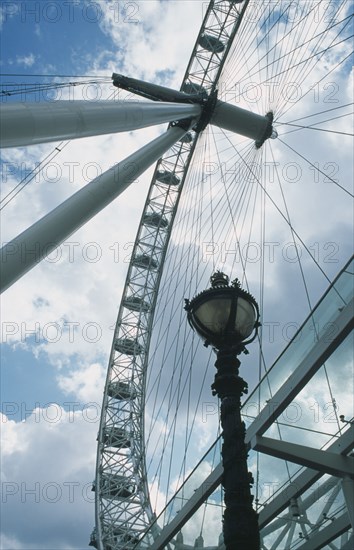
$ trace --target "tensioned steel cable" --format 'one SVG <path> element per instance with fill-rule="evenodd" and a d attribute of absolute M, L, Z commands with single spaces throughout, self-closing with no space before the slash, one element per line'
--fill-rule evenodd
<path fill-rule="evenodd" d="M 313 130 L 318 131 L 325 132 L 329 134 L 345 135 L 350 137 L 354 137 L 354 133 L 350 133 L 341 131 L 337 131 L 324 128 L 315 128 L 314 126 L 316 125 L 325 123 L 329 121 L 334 120 L 341 118 L 341 120 L 345 116 L 350 116 L 354 114 L 354 112 L 352 112 L 345 115 L 340 116 L 342 117 L 336 117 L 323 121 L 318 122 L 312 125 L 305 126 L 296 124 L 286 123 L 279 123 L 283 125 L 294 127 L 307 130 Z M 277 125 L 279 124 L 277 121 Z M 291 133 L 293 132 L 289 132 L 287 133 Z"/>
<path fill-rule="evenodd" d="M 293 123 L 310 118 L 333 111 L 345 108 L 354 105 L 354 102 L 350 102 L 336 107 L 331 107 L 331 108 L 308 115 L 287 121 L 287 123 Z M 282 124 L 282 122 L 277 120 L 277 124 Z"/>
<path fill-rule="evenodd" d="M 214 215 L 213 225 L 214 229 L 209 228 L 210 234 L 214 234 L 212 241 L 216 240 L 217 238 L 215 234 L 217 224 L 216 219 L 216 215 Z M 199 218 L 197 218 L 194 222 L 197 228 L 199 225 L 199 229 L 204 225 L 204 221 L 200 222 Z M 186 262 L 184 265 L 185 267 L 188 262 L 188 258 L 190 258 L 190 250 L 192 250 L 191 246 L 190 244 L 189 251 L 185 256 Z M 174 285 L 174 281 L 173 278 L 170 282 L 171 285 Z M 197 271 L 196 275 L 199 280 L 200 276 L 199 274 L 197 275 L 197 274 L 199 270 L 195 270 Z M 215 261 L 215 257 L 213 255 L 213 262 Z M 263 196 L 267 196 L 265 192 Z M 246 197 L 246 194 L 244 194 L 244 197 Z M 179 257 L 180 259 L 181 257 L 181 253 Z M 198 211 L 198 208 L 195 209 Z M 247 204 L 247 200 L 246 203 L 244 204 Z M 248 186 L 251 187 L 253 186 Z M 167 258 L 166 261 L 167 263 Z"/>
<path fill-rule="evenodd" d="M 248 203 L 249 205 L 249 200 Z"/>
<path fill-rule="evenodd" d="M 260 67 L 255 63 L 251 70 L 257 67 L 257 71 L 253 73 L 247 74 L 247 78 L 251 78 L 261 72 L 264 68 L 268 68 L 273 64 L 277 63 L 284 58 L 290 55 L 295 51 L 300 50 L 307 44 L 314 40 L 314 39 L 325 35 L 331 29 L 345 21 L 349 24 L 351 16 L 347 16 L 340 21 L 333 24 L 317 35 L 311 36 L 311 38 L 303 42 L 295 48 L 288 51 L 284 55 L 279 55 L 271 62 L 266 64 L 265 67 Z M 320 2 L 312 7 L 309 11 L 306 11 L 299 21 L 294 25 L 291 28 L 287 33 L 284 33 L 280 39 L 281 46 L 285 43 L 287 38 L 293 33 L 298 39 L 299 37 L 296 31 L 301 22 L 304 28 L 299 33 L 303 32 L 309 17 L 313 11 L 317 8 Z M 269 35 L 273 30 L 275 25 L 278 24 L 283 23 L 284 18 L 289 7 L 289 5 L 284 11 L 279 14 L 278 18 L 271 27 L 267 28 L 267 32 L 265 33 L 265 37 Z M 279 44 L 277 41 L 275 44 L 266 52 L 261 60 L 268 58 L 270 52 L 274 50 L 274 58 Z M 270 75 L 271 79 L 278 75 L 279 68 Z M 248 56 L 244 62 L 248 60 L 255 51 L 254 49 L 251 53 L 248 49 Z M 288 63 L 289 67 L 285 72 L 293 69 L 293 63 Z M 241 73 L 242 66 L 238 67 L 238 69 Z M 304 5 L 303 10 L 307 7 Z M 256 46 L 259 47 L 260 43 Z M 287 24 L 290 21 L 286 21 Z"/>
<path fill-rule="evenodd" d="M 1 95 L 8 97 L 27 94 L 38 93 L 46 91 L 77 87 L 82 86 L 102 84 L 102 83 L 111 84 L 111 79 L 107 80 L 93 80 L 84 81 L 76 82 L 54 83 L 43 84 L 35 83 L 28 84 L 22 83 L 16 84 L 16 88 L 10 89 L 5 88 L 9 86 L 14 86 L 13 84 L 9 84 L 3 83 L 0 85 L 4 88 L 0 92 Z M 17 89 L 18 85 L 22 88 Z"/>
<path fill-rule="evenodd" d="M 167 339 L 165 336 L 166 333 L 164 333 L 165 349 L 164 354 L 165 356 L 166 351 Z M 167 330 L 168 330 L 171 323 L 172 319 L 169 319 L 168 323 L 167 321 Z M 168 409 L 169 407 L 170 409 L 171 401 L 171 393 L 170 396 L 170 401 Z M 197 171 L 195 174 L 195 178 L 193 179 L 196 179 L 197 175 Z M 171 348 L 174 343 L 174 342 L 170 345 L 170 350 Z M 155 402 L 156 404 L 156 399 L 157 393 L 156 391 Z M 152 356 L 152 361 L 154 358 L 154 353 Z M 162 404 L 164 400 L 162 398 L 161 402 Z M 172 389 L 172 384 L 170 384 L 169 385 Z M 164 363 L 165 360 L 163 359 L 162 363 Z M 160 370 L 160 374 L 159 377 L 161 374 L 161 368 Z M 195 184 L 195 188 L 197 189 L 197 187 Z M 177 270 L 178 273 L 181 270 Z M 161 327 L 163 324 L 164 323 L 161 323 Z M 175 268 L 173 271 L 175 272 Z M 174 292 L 174 296 L 175 298 L 175 294 Z M 199 156 L 195 157 L 198 158 L 198 157 Z M 156 354 L 156 349 L 155 352 Z"/>
<path fill-rule="evenodd" d="M 278 138 L 280 142 L 291 150 L 291 151 L 304 160 L 321 174 L 325 176 L 327 178 L 339 188 L 346 193 L 351 197 L 353 197 L 353 194 L 352 194 L 335 180 L 330 176 L 322 171 L 320 168 L 315 165 L 308 159 L 292 147 L 283 140 L 279 138 Z"/>
<path fill-rule="evenodd" d="M 62 141 L 49 153 L 20 181 L 0 202 L 1 206 L 0 211 L 6 207 L 30 182 L 34 180 L 51 161 L 59 155 L 59 154 L 70 142 L 66 142 Z M 6 203 L 6 199 L 8 199 Z M 5 202 L 5 204 L 1 203 Z"/>
<path fill-rule="evenodd" d="M 199 217 L 200 217 L 200 214 L 198 214 L 198 209 L 194 210 L 197 212 L 196 216 Z M 178 226 L 177 220 L 176 223 Z M 168 270 L 166 267 L 167 271 L 168 271 Z M 181 208 L 182 210 L 182 205 Z M 225 215 L 224 218 L 225 220 Z M 158 314 L 157 315 L 158 317 Z"/>

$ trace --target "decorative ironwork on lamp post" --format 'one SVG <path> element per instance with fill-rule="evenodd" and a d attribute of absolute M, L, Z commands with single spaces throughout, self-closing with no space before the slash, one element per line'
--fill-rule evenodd
<path fill-rule="evenodd" d="M 224 496 L 225 508 L 223 520 L 223 533 L 226 550 L 259 550 L 260 546 L 258 515 L 252 506 L 253 498 L 250 491 L 254 481 L 247 467 L 247 449 L 245 443 L 245 425 L 241 418 L 241 398 L 248 390 L 248 385 L 239 375 L 240 360 L 236 357 L 243 352 L 248 353 L 245 346 L 255 339 L 260 325 L 258 304 L 252 295 L 242 289 L 237 278 L 230 285 L 228 276 L 218 270 L 210 279 L 212 287 L 202 292 L 190 301 L 186 300 L 185 307 L 190 325 L 204 340 L 206 346 L 211 345 L 217 353 L 216 365 L 217 370 L 212 388 L 213 395 L 217 395 L 221 401 L 221 423 L 223 439 L 222 451 Z"/>

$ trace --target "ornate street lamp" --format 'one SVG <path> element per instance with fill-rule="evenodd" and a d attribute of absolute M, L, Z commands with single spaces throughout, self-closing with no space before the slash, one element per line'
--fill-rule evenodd
<path fill-rule="evenodd" d="M 229 285 L 229 277 L 218 271 L 210 278 L 211 288 L 202 292 L 190 301 L 186 300 L 186 308 L 189 323 L 204 340 L 206 346 L 212 345 L 217 354 L 216 366 L 217 370 L 212 388 L 213 394 L 221 398 L 221 423 L 223 439 L 222 453 L 224 498 L 225 504 L 223 523 L 224 542 L 227 550 L 259 550 L 260 544 L 258 522 L 258 515 L 252 506 L 253 499 L 251 488 L 254 480 L 247 468 L 247 449 L 245 443 L 245 426 L 241 419 L 241 396 L 249 391 L 247 384 L 238 374 L 240 362 L 236 356 L 243 352 L 248 353 L 245 346 L 255 339 L 260 325 L 258 304 L 251 294 L 241 288 L 237 279 Z"/>

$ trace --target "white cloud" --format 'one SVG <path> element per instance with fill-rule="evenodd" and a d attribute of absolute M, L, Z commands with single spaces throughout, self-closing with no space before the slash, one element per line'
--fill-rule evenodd
<path fill-rule="evenodd" d="M 8 341 L 17 341 L 23 339 L 25 327 L 34 328 L 33 322 L 38 323 L 38 330 L 48 341 L 39 347 L 53 357 L 60 355 L 69 357 L 78 352 L 88 359 L 100 354 L 107 354 L 111 344 L 112 330 L 117 312 L 124 274 L 135 237 L 135 233 L 149 180 L 149 174 L 144 174 L 116 201 L 71 237 L 55 252 L 30 272 L 3 296 L 3 320 L 10 326 L 13 322 L 17 328 L 13 336 L 8 336 Z M 25 229 L 92 178 L 126 156 L 137 146 L 142 145 L 157 134 L 158 129 L 152 129 L 139 136 L 117 136 L 83 140 L 71 143 L 59 160 L 55 159 L 52 164 L 53 174 L 47 169 L 42 179 L 30 183 L 6 209 L 7 223 L 3 231 L 3 238 L 6 242 Z M 27 148 L 19 153 L 16 149 L 7 151 L 5 157 L 8 166 L 22 167 L 23 172 L 35 165 L 35 152 L 27 153 Z M 44 156 L 55 146 L 35 148 Z M 100 295 L 100 307 L 92 308 L 92 298 Z M 15 183 L 15 178 L 9 178 L 7 192 Z M 44 298 L 44 305 L 38 307 L 38 298 Z M 31 200 L 31 209 L 26 208 L 27 200 Z M 18 215 L 20 209 L 23 213 L 20 220 Z"/>
<path fill-rule="evenodd" d="M 51 361 L 59 370 L 57 378 L 58 387 L 68 395 L 68 402 L 101 403 L 108 354 L 111 344 L 112 334 L 130 254 L 152 169 L 110 206 L 74 235 L 60 249 L 57 260 L 43 262 L 7 291 L 2 300 L 3 318 L 7 328 L 16 327 L 14 335 L 7 334 L 7 341 L 15 346 L 20 342 L 33 351 L 40 361 Z M 33 514 L 44 516 L 51 534 L 35 532 L 38 524 L 34 521 L 26 536 L 17 528 L 13 527 L 14 546 L 30 548 L 32 537 L 36 549 L 50 545 L 60 548 L 81 547 L 88 538 L 93 519 L 93 503 L 82 499 L 82 490 L 94 478 L 95 464 L 95 443 L 98 426 L 80 419 L 80 412 L 76 412 L 75 422 L 70 423 L 70 416 L 65 412 L 57 423 L 42 422 L 42 418 L 51 418 L 49 411 L 37 409 L 25 423 L 6 422 L 6 450 L 11 454 L 4 464 L 5 481 L 16 483 L 20 490 L 12 499 L 8 498 L 8 514 L 15 520 L 22 488 L 32 487 L 39 481 L 41 489 L 51 482 L 57 484 L 62 491 L 62 499 L 51 506 L 41 494 L 41 502 L 33 506 Z M 81 140 L 71 143 L 51 164 L 42 178 L 37 178 L 27 186 L 5 210 L 7 222 L 4 226 L 3 239 L 8 241 L 50 210 L 96 175 L 95 169 L 105 170 L 157 135 L 164 128 L 151 128 L 132 134 Z M 4 193 L 9 192 L 22 176 L 57 145 L 51 144 L 37 147 L 6 150 L 4 158 L 9 173 L 14 166 L 22 173 L 14 177 L 7 173 Z M 67 497 L 68 487 L 65 482 L 79 482 L 77 499 L 70 509 Z M 26 330 L 35 329 L 38 323 L 39 336 L 47 337 L 45 342 L 36 343 L 25 338 Z M 96 59 L 90 73 L 107 75 L 107 69 L 99 65 L 108 58 Z M 76 514 L 80 510 L 81 525 L 71 527 L 71 515 L 75 504 Z M 99 337 L 96 342 L 94 331 L 84 331 L 88 325 L 99 329 Z M 67 541 L 57 528 L 57 523 L 69 533 Z M 90 256 L 96 251 L 100 252 L 98 262 L 92 261 Z M 103 94 L 112 93 L 112 86 L 102 87 Z M 4 536 L 8 539 L 12 537 L 10 524 Z M 86 456 L 87 468 L 78 459 Z M 61 171 L 60 178 L 55 178 L 58 165 Z M 68 367 L 65 375 L 60 370 L 64 364 Z M 53 417 L 61 410 L 54 406 Z M 50 543 L 55 537 L 63 542 Z M 145 64 L 146 50 L 140 64 Z M 179 65 L 184 66 L 186 60 L 181 60 Z M 33 458 L 34 449 L 39 458 Z M 111 71 L 118 69 L 112 64 Z M 23 466 L 28 459 L 28 468 Z"/>
<path fill-rule="evenodd" d="M 0 545 L 0 549 L 3 550 L 8 550 L 6 549 L 10 548 L 13 550 L 34 550 L 36 549 L 32 546 L 30 549 L 27 544 L 27 543 L 22 544 L 21 542 L 14 537 L 1 534 Z"/>
<path fill-rule="evenodd" d="M 21 342 L 44 362 L 49 361 L 57 367 L 55 374 L 59 388 L 75 401 L 100 403 L 114 324 L 124 283 L 129 258 L 152 169 L 120 197 L 64 243 L 59 250 L 16 283 L 2 298 L 4 327 L 8 329 L 7 341 L 14 346 Z M 7 500 L 16 520 L 22 481 L 32 488 L 35 483 L 58 483 L 64 496 L 59 503 L 49 504 L 50 492 L 28 515 L 33 524 L 33 545 L 15 525 L 3 540 L 18 549 L 46 548 L 54 535 L 58 537 L 57 547 L 66 549 L 80 538 L 77 548 L 89 533 L 72 525 L 71 517 L 74 506 L 69 507 L 66 482 L 78 482 L 81 489 L 94 475 L 96 426 L 86 421 L 77 410 L 73 423 L 63 410 L 61 420 L 50 423 L 50 411 L 39 409 L 24 423 L 6 422 L 4 429 L 4 480 L 18 484 L 18 493 Z M 101 3 L 104 15 L 99 25 L 112 41 L 111 51 L 87 54 L 92 61 L 89 73 L 104 77 L 114 71 L 179 87 L 201 20 L 204 2 L 171 2 L 140 1 L 138 13 L 119 11 L 119 22 L 111 4 L 124 11 L 126 4 L 119 2 Z M 29 184 L 4 211 L 3 239 L 8 241 L 96 176 L 95 169 L 106 169 L 158 134 L 162 127 L 111 137 L 89 138 L 73 142 L 58 155 L 41 177 Z M 279 162 L 281 178 L 295 227 L 301 227 L 301 235 L 310 246 L 317 242 L 322 266 L 334 273 L 341 263 L 323 265 L 328 251 L 322 247 L 332 239 L 339 243 L 341 260 L 347 243 L 349 200 L 337 202 L 337 196 L 322 179 L 315 186 L 312 172 L 306 163 L 291 155 L 280 142 L 271 143 L 274 155 L 254 157 L 260 162 Z M 264 321 L 278 321 L 283 313 L 303 320 L 304 312 L 296 287 L 291 284 L 300 280 L 298 265 L 286 261 L 283 246 L 291 241 L 291 234 L 274 208 L 266 227 L 268 242 L 275 243 L 275 260 L 266 266 L 267 278 L 265 286 L 271 301 L 264 304 Z M 348 150 L 341 138 L 334 136 L 307 138 L 301 132 L 293 134 L 289 143 L 310 156 L 323 167 L 324 161 L 338 162 L 340 183 L 348 181 Z M 55 148 L 56 144 L 37 147 L 6 150 L 3 157 L 8 171 L 16 166 L 22 175 Z M 209 415 L 205 423 L 200 409 L 195 421 L 196 437 L 191 442 L 189 469 L 203 450 L 214 440 L 218 424 L 217 414 Z M 212 240 L 218 234 L 219 260 L 227 269 L 242 272 L 242 264 L 233 260 L 230 250 L 236 242 L 237 232 L 232 229 L 223 242 L 222 225 L 225 214 L 221 214 L 205 239 Z M 197 241 L 197 231 L 203 223 L 198 219 L 192 232 L 187 235 L 182 223 L 180 233 L 172 237 L 176 248 L 188 240 L 193 246 L 190 260 L 203 253 L 203 244 Z M 204 203 L 223 194 L 223 187 L 218 181 L 212 186 L 195 172 L 196 189 L 204 188 Z M 81 496 L 75 503 L 75 516 L 79 513 L 83 523 L 93 525 L 93 504 L 85 501 Z M 220 150 L 230 151 L 230 141 L 219 136 L 217 153 L 206 139 L 203 144 L 209 162 L 218 162 Z M 291 119 L 324 107 L 315 104 L 310 93 L 305 101 L 292 109 Z M 208 510 L 205 525 L 210 534 L 205 536 L 206 543 L 215 544 L 220 524 Z M 159 417 L 149 445 L 154 449 L 168 431 L 165 420 Z M 290 183 L 285 167 L 289 161 L 297 162 L 302 172 L 300 182 Z M 248 279 L 258 288 L 260 262 L 248 261 Z M 158 508 L 163 506 L 165 491 L 154 482 L 150 489 Z M 176 440 L 184 443 L 186 417 L 182 411 L 176 426 Z M 200 531 L 199 515 L 198 522 L 191 521 L 186 531 L 192 544 Z M 279 205 L 282 197 L 276 181 L 266 181 L 267 188 Z M 37 327 L 40 335 L 46 339 L 36 344 L 25 338 L 26 331 Z M 259 241 L 262 211 L 257 211 L 253 221 L 254 241 Z M 196 195 L 189 191 L 181 204 L 180 212 L 186 214 Z M 34 532 L 39 514 L 47 520 L 49 533 Z M 347 80 L 337 76 L 342 99 L 352 92 Z M 19 178 L 8 172 L 4 187 L 5 194 L 15 186 Z M 16 56 L 17 62 L 30 67 L 36 60 L 33 54 Z M 113 89 L 110 84 L 96 87 L 105 99 Z M 326 283 L 316 284 L 312 294 L 319 296 Z M 250 364 L 254 373 L 255 356 L 243 359 L 243 365 Z M 64 525 L 66 532 L 74 534 L 72 541 L 61 539 Z M 240 74 L 229 71 L 229 82 L 237 82 Z M 314 80 L 319 79 L 322 69 L 319 63 L 313 74 Z M 282 305 L 274 309 L 274 299 L 281 295 Z M 232 171 L 235 159 L 228 157 L 227 169 Z M 280 336 L 276 345 L 277 350 L 287 342 Z M 201 262 L 202 269 L 210 269 L 214 258 L 210 256 L 210 265 Z M 177 445 L 176 456 L 183 455 L 183 445 Z M 202 220 L 210 218 L 210 209 L 205 209 Z M 285 130 L 279 127 L 280 138 L 285 139 Z M 60 92 L 59 97 L 67 99 L 69 92 Z M 259 111 L 263 114 L 266 104 L 260 102 Z M 32 503 L 30 498 L 24 504 L 25 511 Z M 291 307 L 289 303 L 294 296 L 298 302 Z M 240 44 L 234 58 L 240 59 Z M 65 374 L 59 371 L 64 365 L 68 366 Z M 238 189 L 236 180 L 229 190 Z M 259 48 L 251 62 L 262 53 Z M 239 104 L 253 109 L 249 102 Z M 173 449 L 170 439 L 166 450 Z M 86 88 L 85 92 L 92 94 L 95 90 Z M 60 409 L 53 408 L 53 418 Z M 235 215 L 236 223 L 244 222 Z M 222 253 L 222 242 L 227 245 Z"/>
<path fill-rule="evenodd" d="M 116 72 L 123 71 L 126 75 L 144 78 L 148 80 L 155 79 L 157 74 L 167 71 L 177 73 L 170 85 L 179 87 L 184 68 L 188 62 L 195 38 L 202 20 L 204 2 L 172 1 L 166 2 L 148 1 L 135 4 L 138 9 L 135 15 L 124 13 L 125 6 L 119 4 L 121 12 L 118 14 L 115 8 L 119 8 L 116 2 L 105 2 L 102 8 L 104 16 L 100 22 L 100 26 L 106 34 L 110 36 L 118 47 L 124 50 L 124 60 L 122 68 Z M 188 12 L 188 24 L 186 24 L 186 16 Z M 163 45 L 163 55 L 161 55 L 161 45 Z M 178 37 L 177 41 L 171 37 Z M 145 63 L 148 58 L 150 63 Z"/>
<path fill-rule="evenodd" d="M 7 444 L 7 452 L 2 455 L 2 515 L 3 545 L 8 540 L 15 539 L 15 548 L 44 549 L 49 547 L 64 548 L 84 547 L 84 540 L 88 540 L 87 525 L 93 522 L 93 494 L 91 488 L 95 459 L 95 449 L 91 442 L 95 440 L 99 420 L 97 410 L 93 408 L 74 412 L 73 408 L 67 412 L 56 404 L 46 408 L 38 408 L 23 422 L 12 422 L 2 415 L 1 432 Z M 69 538 L 63 533 L 63 524 L 70 532 Z M 75 525 L 72 521 L 74 509 L 76 518 Z M 22 521 L 18 523 L 18 513 L 21 513 Z M 37 520 L 41 516 L 41 530 Z"/>
<path fill-rule="evenodd" d="M 21 66 L 28 68 L 33 66 L 36 60 L 35 54 L 31 53 L 30 54 L 22 56 L 16 56 L 16 63 Z"/>
<path fill-rule="evenodd" d="M 79 370 L 72 371 L 68 376 L 58 375 L 58 386 L 66 393 L 72 394 L 83 403 L 91 403 L 89 402 L 101 403 L 105 379 L 105 374 L 106 368 L 97 363 L 79 368 Z"/>
<path fill-rule="evenodd" d="M 0 30 L 2 30 L 4 24 L 18 14 L 18 6 L 15 5 L 17 4 L 6 3 L 8 4 L 0 5 Z"/>
<path fill-rule="evenodd" d="M 21 433 L 21 427 L 15 421 L 11 420 L 4 414 L 0 413 L 0 423 L 2 428 L 0 433 L 1 437 L 1 447 L 3 456 L 11 455 L 16 451 L 26 452 L 27 445 Z M 2 476 L 7 475 L 3 471 Z"/>

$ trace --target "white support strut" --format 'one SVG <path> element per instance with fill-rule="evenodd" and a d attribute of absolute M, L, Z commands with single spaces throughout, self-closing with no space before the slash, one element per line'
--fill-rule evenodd
<path fill-rule="evenodd" d="M 267 437 L 256 435 L 250 443 L 252 449 L 284 460 L 293 462 L 321 472 L 326 473 L 342 478 L 354 479 L 354 458 L 347 456 L 338 456 L 338 453 L 332 452 L 327 449 L 323 450 L 317 449 L 294 443 L 282 440 L 277 440 Z"/>
<path fill-rule="evenodd" d="M 76 101 L 56 101 L 44 103 L 24 103 L 20 102 L 0 104 L 0 147 L 4 148 L 33 145 L 42 143 L 129 131 L 185 118 L 198 117 L 201 113 L 200 105 L 195 104 L 160 102 L 136 101 L 106 101 L 94 102 L 80 100 Z"/>
<path fill-rule="evenodd" d="M 176 126 L 169 128 L 166 132 L 143 147 L 93 180 L 2 248 L 1 253 L 1 283 L 0 292 L 4 291 L 57 247 L 67 238 L 111 202 L 129 186 L 140 175 L 159 158 L 187 132 L 183 129 Z"/>
<path fill-rule="evenodd" d="M 266 117 L 244 109 L 235 105 L 229 104 L 222 101 L 217 101 L 210 123 L 226 130 L 230 131 L 257 141 L 263 137 L 270 123 Z"/>

